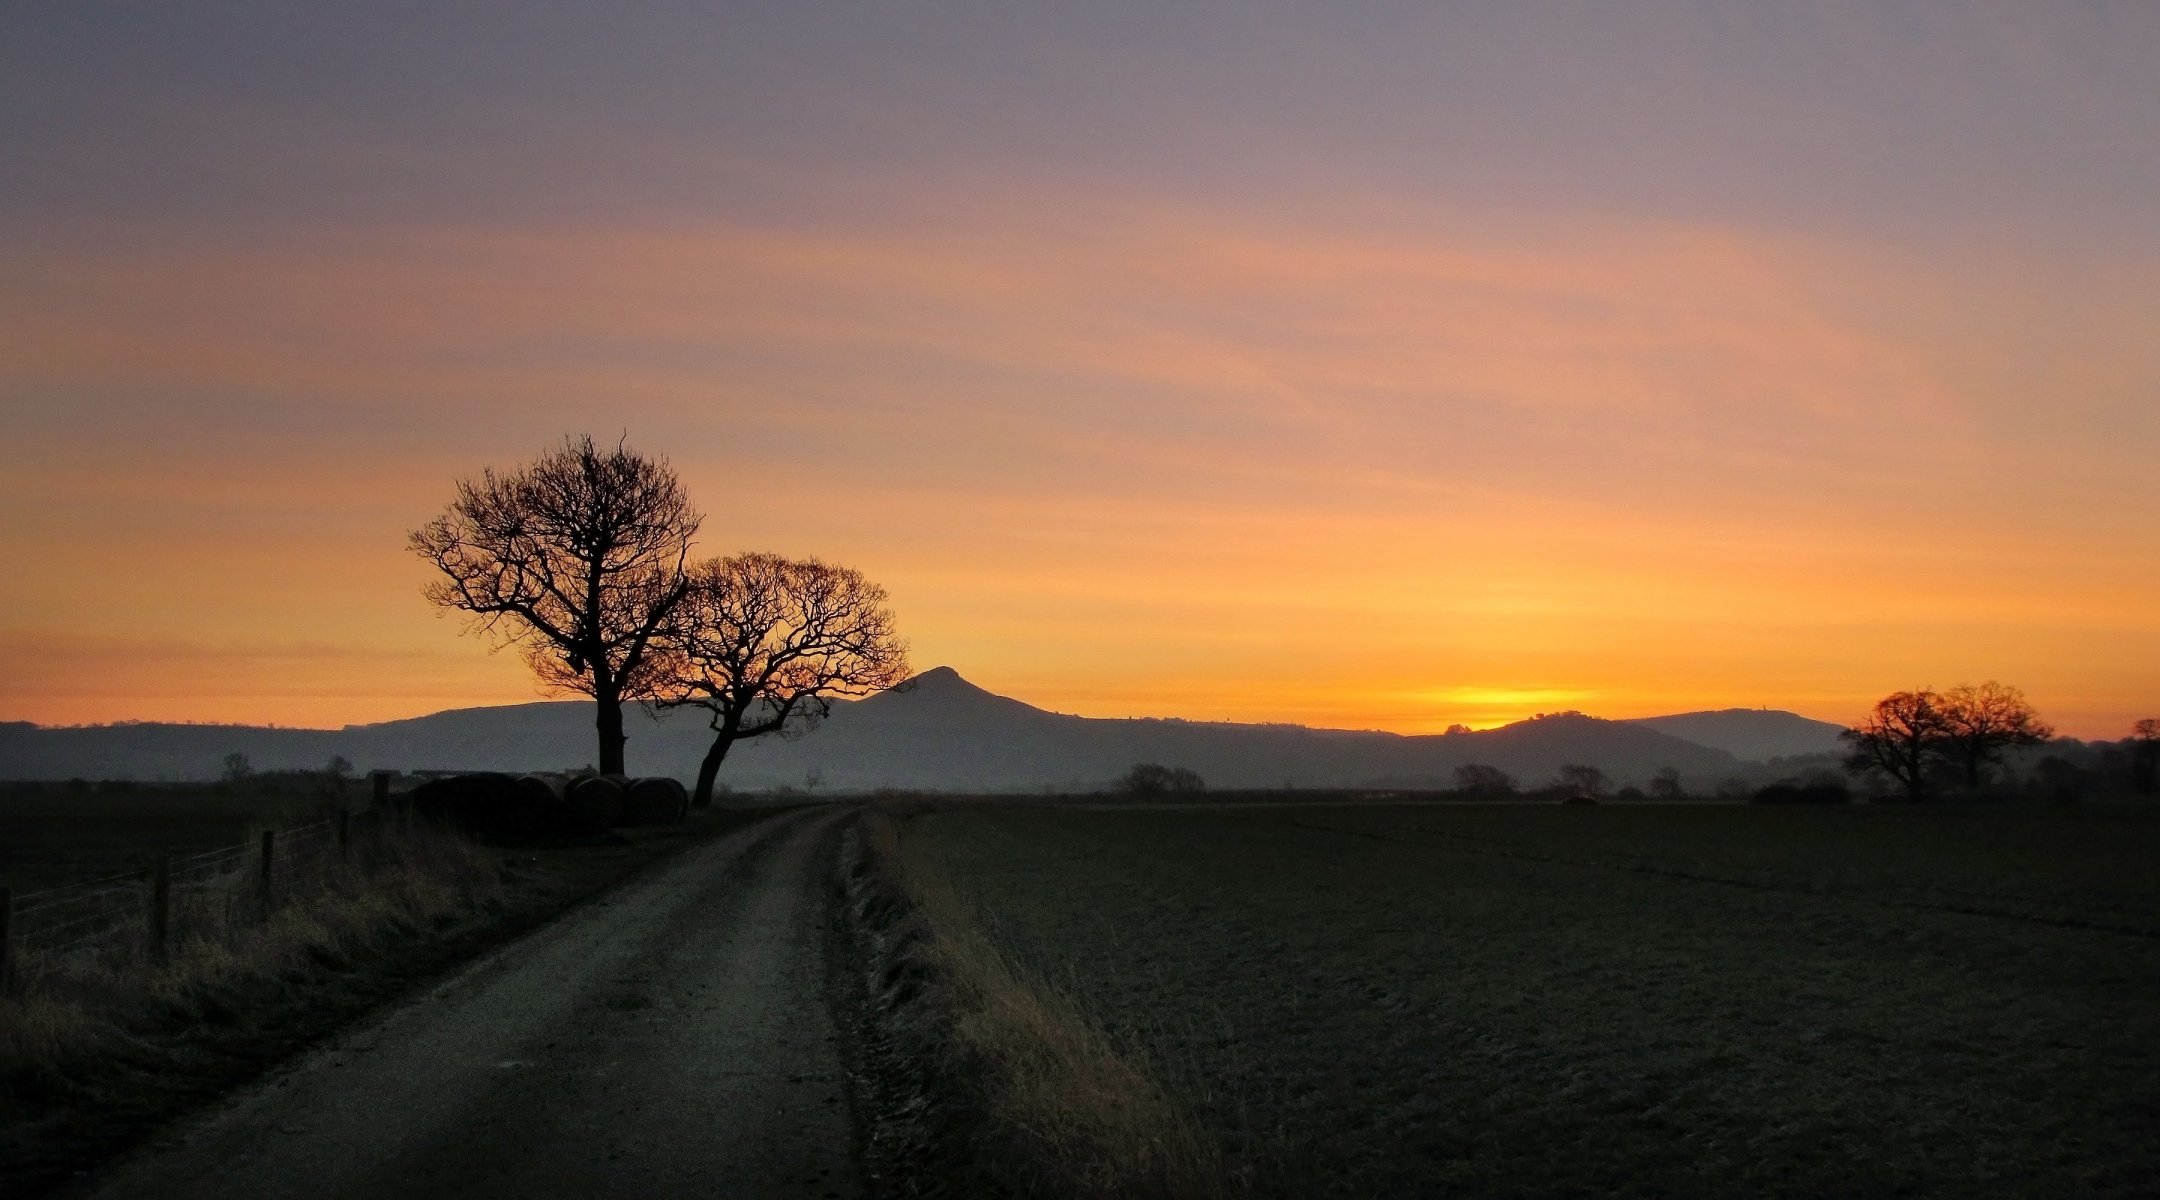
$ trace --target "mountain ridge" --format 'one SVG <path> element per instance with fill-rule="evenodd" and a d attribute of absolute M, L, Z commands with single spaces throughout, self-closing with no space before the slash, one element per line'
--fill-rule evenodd
<path fill-rule="evenodd" d="M 1501 767 L 1532 786 L 1570 762 L 1597 766 L 1617 781 L 1640 782 L 1667 765 L 1705 788 L 1755 760 L 1732 752 L 1730 745 L 1770 746 L 1781 731 L 1794 746 L 1838 728 L 1791 714 L 1738 709 L 1621 721 L 1561 713 L 1471 733 L 1419 734 L 1157 718 L 1094 718 L 1055 713 L 979 687 L 949 667 L 936 667 L 893 689 L 857 701 L 836 700 L 826 721 L 796 736 L 737 743 L 720 778 L 736 789 L 813 788 L 868 790 L 881 787 L 994 792 L 1084 791 L 1103 787 L 1138 761 L 1192 767 L 1218 787 L 1449 787 L 1454 768 L 1472 762 Z M 214 779 L 227 753 L 245 753 L 257 770 L 317 768 L 339 754 L 360 769 L 537 770 L 574 768 L 590 757 L 592 710 L 589 702 L 570 700 L 469 707 L 334 729 L 135 723 L 63 728 L 0 722 L 0 779 Z M 710 739 L 699 710 L 626 713 L 631 771 L 690 776 Z M 1702 742 L 1658 727 L 1674 722 L 1696 731 Z"/>

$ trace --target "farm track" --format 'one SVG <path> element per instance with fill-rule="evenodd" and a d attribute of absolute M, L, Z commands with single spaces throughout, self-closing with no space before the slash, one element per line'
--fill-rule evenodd
<path fill-rule="evenodd" d="M 1863 902 L 1883 907 L 2025 922 L 2038 925 L 2160 940 L 2160 927 L 2134 925 L 2076 915 L 2052 915 L 1968 902 L 1954 903 L 1905 897 L 1871 896 L 1845 891 L 1834 892 L 1772 880 L 1750 879 L 1667 866 L 1648 861 L 1536 853 L 1493 840 L 1455 834 L 1431 833 L 1416 837 L 1394 836 L 1306 821 L 1261 818 L 1279 826 L 1385 843 L 1448 850 L 1543 864 L 1602 869 L 1703 884 L 1808 897 Z M 2061 907 L 2052 901 L 2018 894 L 1937 887 L 1937 891 L 1981 900 L 2002 901 L 2039 907 Z M 2151 914 L 2138 910 L 2127 910 L 2148 918 Z"/>
<path fill-rule="evenodd" d="M 341 1034 L 291 1067 L 111 1169 L 83 1194 L 105 1197 L 309 1196 L 312 1200 L 439 1195 L 463 1197 L 740 1195 L 838 1197 L 858 1194 L 855 1135 L 825 983 L 824 938 L 832 860 L 845 811 L 800 810 L 763 821 L 683 853 L 659 870 L 512 943 L 377 1019 Z"/>

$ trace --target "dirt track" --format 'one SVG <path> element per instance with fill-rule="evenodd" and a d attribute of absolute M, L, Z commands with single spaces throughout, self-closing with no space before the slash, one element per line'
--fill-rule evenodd
<path fill-rule="evenodd" d="M 848 1197 L 861 1192 L 838 1044 L 826 997 L 822 934 L 830 853 L 843 812 L 809 810 L 784 814 L 688 851 L 654 873 L 511 944 L 368 1024 L 348 1031 L 261 1084 L 113 1168 L 86 1193 L 101 1197 L 402 1197 L 669 1196 Z"/>

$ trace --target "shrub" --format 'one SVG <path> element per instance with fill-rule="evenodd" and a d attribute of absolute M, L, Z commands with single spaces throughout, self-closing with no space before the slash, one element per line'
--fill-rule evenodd
<path fill-rule="evenodd" d="M 1156 795 L 1170 793 L 1197 793 L 1205 790 L 1205 782 L 1197 773 L 1182 767 L 1167 767 L 1160 764 L 1144 763 L 1135 765 L 1118 783 L 1118 790 L 1131 795 Z"/>
<path fill-rule="evenodd" d="M 2032 774 L 2037 784 L 2049 798 L 2061 803 L 2076 803 L 2084 799 L 2095 780 L 2096 773 L 2073 763 L 2060 756 L 2050 755 L 2036 763 Z"/>

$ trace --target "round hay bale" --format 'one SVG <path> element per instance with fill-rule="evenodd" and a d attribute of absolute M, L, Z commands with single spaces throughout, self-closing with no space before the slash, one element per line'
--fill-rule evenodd
<path fill-rule="evenodd" d="M 648 777 L 630 781 L 625 791 L 622 823 L 626 825 L 647 825 L 671 823 L 681 819 L 687 810 L 688 793 L 681 783 L 673 778 Z"/>
<path fill-rule="evenodd" d="M 563 778 L 532 774 L 517 778 L 517 824 L 521 833 L 548 833 L 560 831 L 564 823 Z"/>
<path fill-rule="evenodd" d="M 571 833 L 594 833 L 602 831 L 619 822 L 622 810 L 624 790 L 620 782 L 608 777 L 589 776 L 573 780 L 566 787 L 564 801 L 565 826 Z"/>

